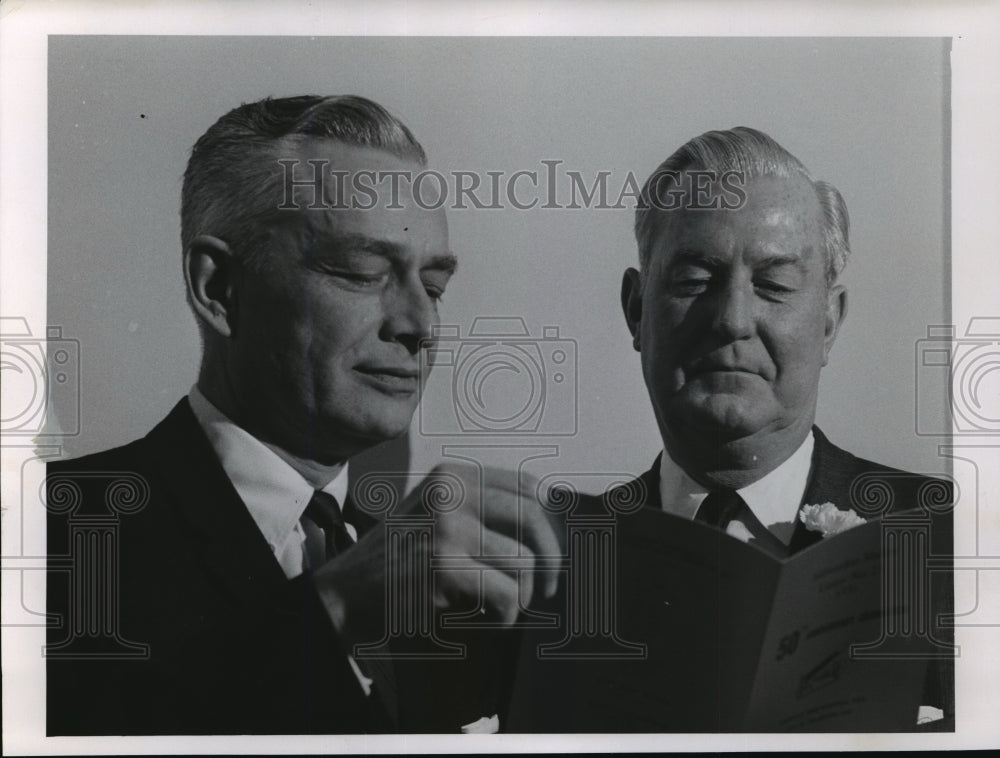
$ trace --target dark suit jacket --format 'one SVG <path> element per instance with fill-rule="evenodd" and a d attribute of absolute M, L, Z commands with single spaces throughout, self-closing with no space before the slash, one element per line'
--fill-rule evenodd
<path fill-rule="evenodd" d="M 810 477 L 801 504 L 834 503 L 838 508 L 855 510 L 866 519 L 923 506 L 933 513 L 930 552 L 940 563 L 952 556 L 951 484 L 945 481 L 902 471 L 859 458 L 833 445 L 817 427 L 813 429 L 815 440 Z M 601 675 L 600 664 L 582 659 L 576 662 L 529 663 L 523 675 L 534 683 L 528 688 L 518 685 L 515 692 L 523 697 L 527 689 L 539 690 L 537 701 L 527 709 L 515 705 L 517 712 L 509 722 L 514 730 L 540 731 L 732 731 L 694 701 L 706 697 L 710 703 L 727 689 L 725 665 L 718 671 L 699 670 L 699 682 L 665 682 L 664 687 L 679 692 L 672 708 L 674 725 L 631 718 L 627 714 L 607 715 L 604 724 L 589 716 L 584 724 L 574 710 L 583 713 L 588 709 L 561 705 L 569 702 Z M 576 514 L 607 513 L 606 503 L 641 506 L 631 516 L 627 507 L 617 512 L 618 540 L 625 531 L 625 521 L 639 517 L 647 509 L 662 510 L 659 491 L 659 458 L 650 470 L 640 477 L 598 498 L 582 497 L 576 507 Z M 930 730 L 950 730 L 954 728 L 954 686 L 953 659 L 930 661 L 921 704 L 941 707 L 947 717 L 926 729 Z M 934 571 L 931 577 L 932 633 L 936 640 L 950 645 L 954 632 L 943 618 L 953 611 L 953 585 L 950 571 Z M 823 539 L 798 521 L 789 548 L 793 554 Z M 531 643 L 522 648 L 522 655 L 531 658 L 536 643 L 557 640 L 560 635 L 542 632 L 529 636 Z M 624 639 L 629 640 L 627 611 L 619 607 L 616 613 Z M 566 597 L 537 610 L 566 614 Z M 698 642 L 708 651 L 716 637 L 710 620 L 702 631 L 709 638 Z M 617 562 L 628 565 L 627 545 L 619 545 Z M 622 578 L 623 565 L 619 566 L 618 582 L 635 580 L 627 566 L 623 569 L 631 578 Z M 685 645 L 681 641 L 677 650 L 685 656 Z M 545 680 L 558 680 L 562 683 L 550 686 Z M 533 708 L 539 713 L 537 719 L 529 713 Z M 625 661 L 613 666 L 632 665 Z M 694 690 L 703 693 L 694 698 Z"/>
<path fill-rule="evenodd" d="M 943 554 L 952 554 L 951 510 L 948 506 L 953 502 L 952 488 L 948 482 L 896 469 L 857 457 L 831 443 L 818 427 L 813 427 L 815 443 L 811 463 L 810 477 L 800 505 L 833 502 L 838 508 L 853 510 L 865 518 L 927 505 L 940 512 L 941 517 L 935 522 L 940 528 L 936 544 Z M 626 502 L 634 501 L 639 491 L 643 492 L 646 507 L 662 509 L 659 488 L 659 456 L 651 468 L 634 482 L 624 485 L 616 492 L 610 493 L 609 498 Z M 803 523 L 797 522 L 789 548 L 793 554 L 821 540 L 821 534 L 806 528 Z"/>
<path fill-rule="evenodd" d="M 490 656 L 428 667 L 419 662 L 402 664 L 397 674 L 399 712 L 389 713 L 379 697 L 366 698 L 347 660 L 344 649 L 307 575 L 287 580 L 196 421 L 185 399 L 147 437 L 113 450 L 50 465 L 48 475 L 49 630 L 47 669 L 47 727 L 49 735 L 344 733 L 399 731 L 453 732 L 487 712 L 495 693 L 479 693 L 479 684 L 492 678 L 483 668 L 493 664 Z"/>

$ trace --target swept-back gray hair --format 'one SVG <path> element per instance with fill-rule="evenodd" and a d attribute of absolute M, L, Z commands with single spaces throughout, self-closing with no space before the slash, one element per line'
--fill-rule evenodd
<path fill-rule="evenodd" d="M 351 145 L 377 148 L 422 165 L 427 164 L 424 150 L 404 124 L 375 102 L 358 96 L 323 96 L 307 95 L 245 103 L 225 114 L 202 135 L 193 147 L 183 181 L 181 212 L 182 249 L 186 250 L 198 235 L 209 234 L 225 241 L 237 257 L 252 266 L 260 266 L 269 219 L 276 218 L 285 174 L 277 161 L 277 150 L 282 147 L 303 148 L 313 139 L 334 139 Z"/>
<path fill-rule="evenodd" d="M 764 176 L 784 178 L 796 175 L 802 176 L 812 184 L 821 207 L 827 282 L 832 285 L 842 271 L 850 254 L 849 239 L 849 218 L 845 202 L 837 189 L 827 182 L 814 180 L 804 165 L 767 134 L 748 127 L 736 127 L 726 131 L 710 131 L 689 141 L 660 164 L 643 186 L 635 217 L 635 234 L 638 245 L 641 272 L 647 272 L 651 253 L 650 244 L 655 225 L 657 212 L 664 207 L 662 196 L 675 182 L 677 175 L 686 170 L 702 170 L 720 172 L 737 171 L 746 179 Z"/>

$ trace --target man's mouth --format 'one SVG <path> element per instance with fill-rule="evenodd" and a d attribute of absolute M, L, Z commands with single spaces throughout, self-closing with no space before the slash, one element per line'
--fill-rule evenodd
<path fill-rule="evenodd" d="M 371 365 L 355 366 L 355 370 L 361 374 L 372 383 L 376 384 L 379 388 L 396 392 L 412 392 L 417 390 L 419 383 L 419 372 L 416 368 L 406 367 Z"/>
<path fill-rule="evenodd" d="M 699 364 L 692 367 L 688 373 L 694 375 L 717 372 L 732 373 L 740 373 L 757 374 L 757 372 L 743 366 L 735 365 L 711 364 Z"/>
<path fill-rule="evenodd" d="M 728 361 L 714 360 L 700 360 L 691 364 L 686 373 L 690 377 L 714 373 L 733 374 L 745 374 L 759 376 L 760 372 L 743 364 Z"/>

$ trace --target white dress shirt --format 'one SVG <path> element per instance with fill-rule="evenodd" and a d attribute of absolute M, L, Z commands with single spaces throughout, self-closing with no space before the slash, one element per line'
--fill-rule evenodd
<path fill-rule="evenodd" d="M 275 556 L 288 579 L 296 578 L 307 568 L 306 533 L 301 523 L 301 518 L 316 488 L 274 450 L 254 437 L 223 414 L 194 385 L 188 397 L 193 413 L 207 437 L 225 472 Z M 348 489 L 348 463 L 344 463 L 328 468 L 322 478 L 330 480 L 319 488 L 336 498 L 342 509 Z M 372 680 L 363 674 L 352 656 L 348 655 L 348 660 L 366 695 L 370 694 Z M 357 540 L 357 533 L 352 525 L 346 524 L 351 538 Z"/>
<path fill-rule="evenodd" d="M 290 579 L 300 575 L 307 566 L 304 547 L 306 535 L 300 520 L 316 488 L 273 450 L 233 422 L 207 400 L 197 387 L 193 387 L 189 395 L 189 401 L 195 416 L 204 431 L 224 470 L 274 554 L 285 575 Z M 329 468 L 330 481 L 320 489 L 335 497 L 342 508 L 348 488 L 348 466 L 346 462 Z M 352 539 L 358 538 L 356 532 L 348 525 Z"/>
<path fill-rule="evenodd" d="M 300 575 L 308 567 L 307 534 L 300 521 L 316 487 L 334 496 L 342 509 L 348 490 L 348 463 L 330 467 L 309 466 L 310 482 L 288 462 L 288 454 L 268 446 L 240 427 L 218 409 L 194 385 L 188 397 L 194 415 L 206 435 L 224 470 L 274 554 L 285 575 L 290 579 Z M 500 729 L 498 716 L 493 714 L 461 727 L 461 733 L 495 733 Z M 347 655 L 348 661 L 365 694 L 371 695 L 373 680 L 362 672 L 353 656 Z M 345 525 L 352 539 L 357 540 L 355 527 L 349 523 Z"/>
<path fill-rule="evenodd" d="M 799 509 L 810 475 L 814 438 L 812 432 L 790 457 L 765 477 L 737 491 L 757 518 L 769 531 L 786 545 L 790 543 Z M 692 520 L 709 491 L 693 480 L 670 457 L 665 450 L 661 458 L 659 487 L 663 511 Z M 942 719 L 945 713 L 939 708 L 921 705 L 918 710 L 917 724 L 921 724 Z M 727 534 L 747 542 L 753 537 L 746 526 L 738 521 L 734 521 L 726 529 Z"/>
<path fill-rule="evenodd" d="M 787 545 L 791 540 L 798 511 L 809 479 L 814 442 L 812 432 L 789 458 L 761 479 L 737 491 L 759 521 L 776 537 Z M 700 506 L 710 491 L 691 478 L 665 451 L 661 457 L 659 488 L 663 510 L 674 515 L 693 520 Z M 736 519 L 726 528 L 727 533 L 744 541 L 748 541 L 753 537 L 745 525 Z"/>

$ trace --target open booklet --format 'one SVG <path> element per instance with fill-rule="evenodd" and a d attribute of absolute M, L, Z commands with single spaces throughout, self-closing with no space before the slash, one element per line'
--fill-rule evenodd
<path fill-rule="evenodd" d="M 568 564 L 557 599 L 524 615 L 525 625 L 505 730 L 513 732 L 674 732 L 904 731 L 915 729 L 929 661 L 950 655 L 950 648 L 934 640 L 929 573 L 930 518 L 920 511 L 897 514 L 856 527 L 782 559 L 704 525 L 644 507 L 636 513 L 614 519 L 585 519 L 568 525 Z"/>

